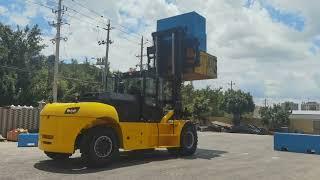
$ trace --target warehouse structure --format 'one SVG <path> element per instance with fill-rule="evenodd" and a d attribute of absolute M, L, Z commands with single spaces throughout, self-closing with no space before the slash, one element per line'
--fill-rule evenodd
<path fill-rule="evenodd" d="M 301 110 L 310 111 L 320 111 L 320 104 L 316 102 L 303 102 L 301 105 Z"/>
<path fill-rule="evenodd" d="M 292 111 L 292 113 L 290 116 L 290 123 L 289 130 L 292 132 L 302 133 L 313 134 L 320 134 L 320 111 Z"/>

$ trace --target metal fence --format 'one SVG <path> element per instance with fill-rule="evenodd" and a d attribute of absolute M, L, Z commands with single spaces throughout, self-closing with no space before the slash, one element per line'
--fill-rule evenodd
<path fill-rule="evenodd" d="M 5 137 L 7 136 L 7 132 L 13 129 L 20 128 L 22 128 L 30 130 L 37 130 L 39 127 L 39 116 L 40 110 L 37 108 L 6 108 L 0 107 L 0 134 Z"/>

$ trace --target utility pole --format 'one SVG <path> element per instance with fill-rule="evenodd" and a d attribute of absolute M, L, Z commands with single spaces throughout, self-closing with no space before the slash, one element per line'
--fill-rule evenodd
<path fill-rule="evenodd" d="M 140 73 L 142 73 L 143 69 L 143 45 L 144 47 L 143 40 L 143 35 L 141 38 L 141 46 L 140 59 Z"/>
<path fill-rule="evenodd" d="M 231 80 L 230 84 L 229 82 L 230 86 L 230 89 L 233 90 L 233 85 L 235 85 L 235 83 Z"/>
<path fill-rule="evenodd" d="M 104 61 L 105 61 L 104 58 L 94 58 L 92 59 L 96 59 L 97 63 L 96 61 L 96 65 L 100 66 L 101 70 L 101 77 L 102 79 L 101 78 L 102 86 L 101 91 L 104 91 L 105 85 L 105 75 L 104 64 L 105 66 Z"/>
<path fill-rule="evenodd" d="M 110 39 L 110 30 L 112 30 L 113 29 L 110 24 L 110 20 L 108 20 L 107 28 L 102 28 L 107 31 L 107 37 L 106 41 L 103 40 L 98 42 L 100 46 L 101 45 L 106 44 L 106 53 L 104 61 L 104 71 L 103 76 L 105 80 L 106 81 L 102 81 L 104 82 L 103 87 L 104 91 L 107 91 L 108 87 L 108 82 L 109 66 L 109 62 L 108 58 L 109 50 L 109 45 L 113 43 L 112 42 Z"/>
<path fill-rule="evenodd" d="M 142 74 L 143 68 L 143 57 L 147 56 L 147 54 L 143 54 L 144 44 L 145 44 L 149 41 L 147 40 L 145 43 L 144 40 L 143 36 L 141 37 L 140 50 L 140 55 L 136 55 L 137 58 L 140 58 L 140 62 L 139 65 L 136 66 L 139 66 L 140 70 L 141 75 Z"/>
<path fill-rule="evenodd" d="M 59 0 L 58 5 L 58 10 L 52 12 L 57 13 L 57 22 L 56 24 L 52 23 L 53 26 L 56 26 L 57 31 L 56 34 L 54 41 L 54 42 L 56 46 L 55 56 L 54 69 L 53 87 L 53 102 L 57 102 L 57 95 L 58 83 L 59 59 L 59 50 L 60 46 L 61 34 L 62 17 L 62 0 Z"/>
<path fill-rule="evenodd" d="M 110 24 L 110 20 L 108 20 L 107 29 L 107 35 L 106 50 L 105 68 L 105 74 L 106 78 L 105 83 L 105 91 L 107 91 L 108 83 L 109 66 L 108 62 L 109 63 L 108 59 L 109 49 L 109 44 L 111 44 L 110 35 L 110 29 L 111 31 L 110 27 L 111 29 Z"/>

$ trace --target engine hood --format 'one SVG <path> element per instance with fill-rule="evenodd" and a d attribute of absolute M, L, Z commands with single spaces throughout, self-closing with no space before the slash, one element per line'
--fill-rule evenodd
<path fill-rule="evenodd" d="M 106 104 L 94 102 L 83 102 L 79 103 L 55 103 L 47 104 L 43 109 L 40 114 L 42 116 L 66 116 L 87 117 L 96 117 L 94 118 L 103 117 L 111 117 L 116 120 L 119 121 L 118 119 L 118 115 L 116 109 L 112 106 Z"/>

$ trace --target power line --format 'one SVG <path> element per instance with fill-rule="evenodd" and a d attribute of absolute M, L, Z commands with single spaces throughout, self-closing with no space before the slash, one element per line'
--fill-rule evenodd
<path fill-rule="evenodd" d="M 58 5 L 58 3 L 54 0 L 45 0 L 48 2 Z"/>
<path fill-rule="evenodd" d="M 93 10 L 88 8 L 82 4 L 76 1 L 72 0 L 71 1 L 85 9 L 86 9 L 91 12 L 97 15 L 97 16 L 104 17 L 104 16 Z"/>
<path fill-rule="evenodd" d="M 80 22 L 84 22 L 84 21 L 83 19 L 76 17 L 78 16 L 73 16 L 69 14 L 64 14 L 70 18 L 77 20 Z M 90 21 L 85 21 L 87 23 L 91 25 L 96 28 L 103 29 L 103 28 L 98 25 L 97 25 Z M 136 42 L 124 36 L 120 37 L 124 39 L 125 39 L 130 42 L 136 44 L 138 44 L 138 42 Z M 128 33 L 120 29 L 116 28 L 113 28 L 116 30 L 121 32 L 125 34 L 129 34 Z"/>
<path fill-rule="evenodd" d="M 97 21 L 96 19 L 77 10 L 64 5 L 64 7 L 65 7 L 82 16 L 92 20 L 92 21 L 85 21 L 88 23 L 98 28 L 100 28 L 101 22 Z M 115 24 L 117 24 L 124 29 L 126 29 L 127 30 L 123 30 L 119 28 L 114 28 L 121 32 L 125 34 L 130 35 L 140 40 L 141 34 L 135 32 L 131 32 L 131 31 L 129 28 L 122 25 L 118 23 Z M 71 1 L 73 2 L 84 8 L 97 15 L 103 18 L 104 16 L 93 10 L 86 7 L 82 4 L 73 0 Z M 43 7 L 47 8 L 51 10 L 54 8 L 44 4 L 28 0 L 25 0 L 25 2 L 27 2 Z M 69 14 L 64 14 L 67 16 L 71 18 L 76 19 L 82 22 L 83 22 L 83 19 L 73 16 Z M 57 4 L 56 2 L 52 1 L 47 1 L 50 2 Z M 126 39 L 129 41 L 131 41 L 127 38 L 123 38 Z M 149 42 L 148 40 L 145 41 Z M 95 22 L 92 22 L 93 20 Z M 125 31 L 128 30 L 130 31 Z M 132 40 L 131 42 L 133 42 Z M 134 43 L 136 43 L 135 41 Z"/>
<path fill-rule="evenodd" d="M 25 0 L 26 3 L 28 3 L 28 2 L 33 4 L 36 5 L 47 8 L 51 10 L 53 10 L 53 7 L 48 6 L 44 4 L 28 0 Z M 95 20 L 93 21 L 100 23 L 93 18 L 82 13 L 81 13 L 74 9 L 66 6 L 64 6 L 71 10 L 77 13 L 78 14 L 79 14 L 90 19 Z M 71 18 L 73 18 L 81 21 L 82 23 L 83 21 L 83 19 L 78 18 L 75 16 L 70 15 L 68 14 L 64 14 L 67 16 Z M 97 25 L 95 24 L 90 21 L 85 21 L 87 22 L 95 26 Z M 48 1 L 54 3 L 58 4 L 56 2 L 50 1 Z"/>
<path fill-rule="evenodd" d="M 131 35 L 130 32 L 122 30 L 119 28 L 114 28 L 121 32 L 126 34 Z M 138 38 L 138 36 L 132 36 L 137 38 Z M 139 38 L 139 39 L 140 39 L 141 38 Z"/>
<path fill-rule="evenodd" d="M 53 8 L 44 4 L 38 2 L 27 0 L 24 1 L 27 2 L 40 6 L 47 8 L 52 10 Z"/>
<path fill-rule="evenodd" d="M 135 41 L 134 41 L 124 36 L 121 36 L 121 38 L 125 39 L 129 42 L 133 43 L 134 45 L 138 45 L 140 43 Z"/>
<path fill-rule="evenodd" d="M 73 0 L 71 0 L 72 2 L 85 9 L 93 13 L 99 17 L 102 18 L 112 19 L 110 17 L 106 17 L 102 14 L 98 12 L 87 7 L 81 3 L 77 1 Z M 124 29 L 128 30 L 130 31 L 123 31 L 122 29 L 122 32 L 127 34 L 130 35 L 131 35 L 139 39 L 140 39 L 140 38 L 142 35 L 136 32 L 131 32 L 130 28 L 127 27 L 116 22 L 113 23 L 115 23 Z"/>
<path fill-rule="evenodd" d="M 76 13 L 82 16 L 92 20 L 93 21 L 98 24 L 99 25 L 97 25 L 90 21 L 86 21 L 90 24 L 97 27 L 98 28 L 103 28 L 99 26 L 101 22 L 97 21 L 98 20 L 94 18 L 75 9 L 76 8 L 71 8 L 68 6 L 64 6 Z M 74 1 L 76 0 L 70 0 L 83 8 L 87 9 L 88 11 L 92 12 L 97 15 L 98 15 L 98 17 L 104 18 L 104 16 L 96 11 L 93 10 L 88 8 L 82 4 L 78 2 Z M 119 28 L 114 28 L 117 30 L 125 34 L 130 35 L 134 37 L 139 39 L 140 40 L 140 34 L 136 33 L 132 34 L 133 32 L 132 33 L 121 29 Z M 75 16 L 67 15 L 68 16 L 75 19 L 79 19 L 78 20 L 83 22 L 83 19 L 80 19 Z M 137 44 L 137 42 L 135 42 L 125 37 L 122 37 L 125 39 L 135 44 Z M 117 24 L 123 28 L 128 29 L 128 28 L 118 23 Z M 147 42 L 149 42 L 148 39 Z M 139 36 L 137 36 L 138 34 Z M 134 35 L 135 34 L 137 35 Z"/>
<path fill-rule="evenodd" d="M 71 8 L 68 6 L 64 6 L 67 8 L 80 15 L 87 18 L 92 20 L 98 23 L 99 23 L 96 19 L 88 15 L 78 11 L 78 10 L 73 9 L 75 8 Z"/>
<path fill-rule="evenodd" d="M 95 27 L 100 28 L 100 26 L 98 26 L 91 21 L 88 21 L 80 18 L 76 16 L 73 16 L 69 14 L 65 14 L 65 16 L 69 16 L 67 17 L 78 20 L 80 22 L 84 22 L 84 21 L 89 24 Z"/>
<path fill-rule="evenodd" d="M 123 26 L 118 23 L 115 24 L 117 24 L 121 27 L 128 30 L 129 30 L 129 31 L 127 31 L 119 29 L 119 31 L 120 31 L 127 34 L 137 38 L 138 39 L 140 39 L 141 36 L 143 36 L 137 33 L 132 32 L 131 33 L 129 29 L 128 28 L 124 28 L 124 26 Z"/>

